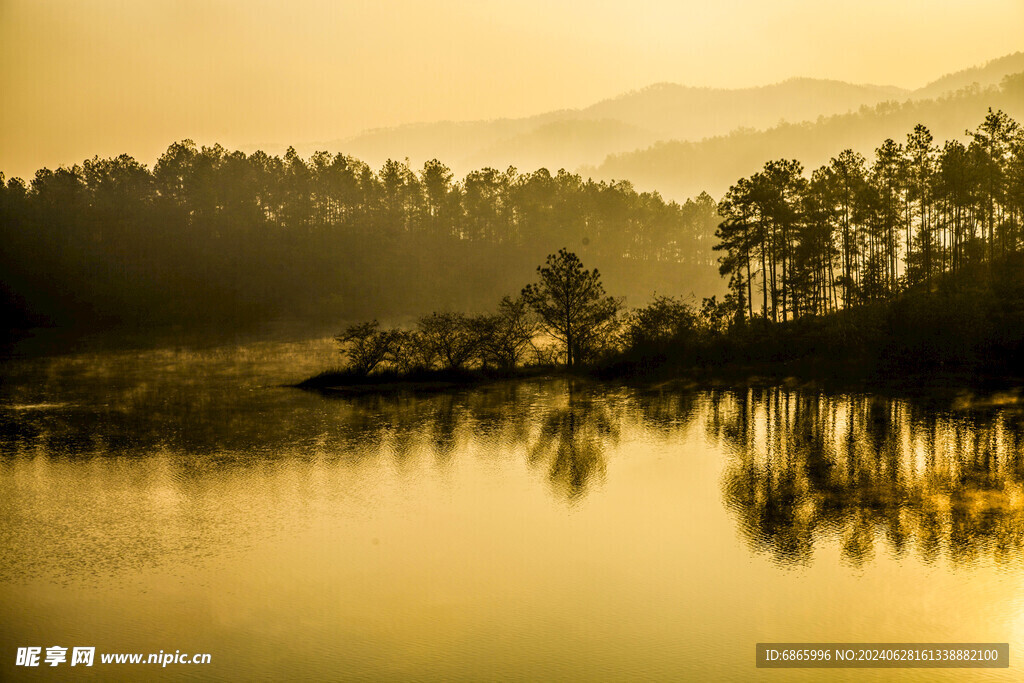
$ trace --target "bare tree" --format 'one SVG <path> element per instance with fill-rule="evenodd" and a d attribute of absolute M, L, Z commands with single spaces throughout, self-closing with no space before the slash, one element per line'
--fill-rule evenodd
<path fill-rule="evenodd" d="M 503 369 L 514 369 L 527 353 L 537 329 L 537 325 L 526 300 L 522 297 L 513 298 L 506 296 L 500 301 L 496 315 L 480 316 L 475 324 L 481 343 L 480 353 L 483 364 L 493 363 Z"/>
<path fill-rule="evenodd" d="M 478 339 L 473 335 L 465 315 L 461 313 L 443 313 L 435 312 L 420 319 L 417 324 L 419 339 L 429 354 L 438 359 L 443 369 L 454 370 L 463 368 L 475 355 L 478 345 Z"/>
<path fill-rule="evenodd" d="M 365 375 L 371 372 L 388 357 L 394 338 L 394 332 L 389 330 L 381 330 L 378 320 L 361 323 L 350 326 L 336 336 L 335 340 L 342 346 L 342 353 L 348 357 L 350 369 L 359 374 Z"/>

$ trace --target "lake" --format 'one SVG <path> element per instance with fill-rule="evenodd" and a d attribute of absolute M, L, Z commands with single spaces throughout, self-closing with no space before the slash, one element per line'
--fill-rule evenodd
<path fill-rule="evenodd" d="M 0 679 L 44 675 L 14 664 L 19 646 L 95 646 L 95 667 L 43 666 L 47 675 L 70 678 L 485 680 L 791 678 L 797 674 L 755 669 L 756 642 L 1009 642 L 1012 665 L 1024 646 L 1024 416 L 1011 397 L 974 406 L 773 388 L 703 391 L 552 378 L 498 383 L 447 392 L 331 397 L 284 387 L 338 363 L 329 339 L 127 351 L 96 351 L 4 361 L 0 391 Z M 799 678 L 1018 678 L 1013 669 L 964 671 L 931 669 L 803 671 Z M 98 653 L 176 652 L 211 654 L 209 665 L 102 665 Z"/>

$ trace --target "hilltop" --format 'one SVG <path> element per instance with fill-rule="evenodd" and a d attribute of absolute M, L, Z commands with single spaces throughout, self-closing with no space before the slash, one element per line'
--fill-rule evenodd
<path fill-rule="evenodd" d="M 310 154 L 319 149 L 340 149 L 378 167 L 388 159 L 408 159 L 415 168 L 431 158 L 444 159 L 458 175 L 482 166 L 581 170 L 596 172 L 606 178 L 624 163 L 609 159 L 672 142 L 695 142 L 722 137 L 737 131 L 761 131 L 864 111 L 885 103 L 903 103 L 945 98 L 965 88 L 998 86 L 1007 75 L 1024 72 L 1024 51 L 944 76 L 914 90 L 887 85 L 854 84 L 833 80 L 795 78 L 764 86 L 734 89 L 694 87 L 673 83 L 660 83 L 608 98 L 583 108 L 552 111 L 529 117 L 464 122 L 440 121 L 374 129 L 349 138 L 295 145 L 300 154 Z M 665 190 L 685 186 L 676 178 L 668 175 Z M 695 194 L 694 189 L 673 190 L 673 196 Z M 736 174 L 742 174 L 745 166 L 738 164 Z"/>
<path fill-rule="evenodd" d="M 692 142 L 675 140 L 660 142 L 642 150 L 612 155 L 595 167 L 581 169 L 584 174 L 596 177 L 629 178 L 637 188 L 659 191 L 670 198 L 687 197 L 705 191 L 718 198 L 739 178 L 757 171 L 767 159 L 796 158 L 810 171 L 848 147 L 870 158 L 881 141 L 888 138 L 902 143 L 916 124 L 923 123 L 937 139 L 964 139 L 966 130 L 975 126 L 979 115 L 988 108 L 1001 109 L 1016 120 L 1024 119 L 1024 73 L 1008 80 L 1003 87 L 970 87 L 939 99 L 907 100 L 901 103 L 887 102 L 855 112 L 820 118 L 814 122 L 782 123 L 766 130 L 739 129 L 729 134 Z"/>

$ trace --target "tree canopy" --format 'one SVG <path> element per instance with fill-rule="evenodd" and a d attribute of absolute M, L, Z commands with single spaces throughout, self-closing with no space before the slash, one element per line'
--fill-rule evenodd
<path fill-rule="evenodd" d="M 755 300 L 760 299 L 760 315 L 777 322 L 892 299 L 909 288 L 929 285 L 943 272 L 956 273 L 973 264 L 988 263 L 1024 250 L 1024 130 L 1002 111 L 989 110 L 982 124 L 968 133 L 967 145 L 953 139 L 938 147 L 927 127 L 917 124 L 902 143 L 885 139 L 870 160 L 847 148 L 807 178 L 796 160 L 771 160 L 758 172 L 733 184 L 717 208 L 723 218 L 717 231 L 721 273 L 730 277 L 731 289 L 747 303 L 747 317 L 753 317 Z"/>
<path fill-rule="evenodd" d="M 562 248 L 556 254 L 548 255 L 545 266 L 538 266 L 539 282 L 527 285 L 522 291 L 522 296 L 537 314 L 545 331 L 564 344 L 566 365 L 573 368 L 598 350 L 601 340 L 609 337 L 609 329 L 621 307 L 622 300 L 606 295 L 597 270 L 585 270 L 577 255 Z"/>
<path fill-rule="evenodd" d="M 0 305 L 8 324 L 23 325 L 44 317 L 59 325 L 238 325 L 272 319 L 315 321 L 405 317 L 436 308 L 477 312 L 522 285 L 522 278 L 543 256 L 565 245 L 601 263 L 606 277 L 623 294 L 639 297 L 682 274 L 697 289 L 718 290 L 711 245 L 718 220 L 714 201 L 707 194 L 682 204 L 665 200 L 655 192 L 638 192 L 626 181 L 594 181 L 566 171 L 482 168 L 458 180 L 444 163 L 433 159 L 417 169 L 394 159 L 376 170 L 350 155 L 319 152 L 304 160 L 292 148 L 282 157 L 202 146 L 186 140 L 170 145 L 151 170 L 128 155 L 107 159 L 97 157 L 69 168 L 41 169 L 29 183 L 0 176 Z"/>

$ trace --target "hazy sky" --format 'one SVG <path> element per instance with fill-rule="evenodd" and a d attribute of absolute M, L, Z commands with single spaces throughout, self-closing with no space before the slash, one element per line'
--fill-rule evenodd
<path fill-rule="evenodd" d="M 339 139 L 368 128 L 416 121 L 521 116 L 558 108 L 577 107 L 658 81 L 727 87 L 769 84 L 796 75 L 915 87 L 944 74 L 1024 49 L 1024 0 L 729 0 L 685 1 L 526 0 L 292 1 L 0 0 L 0 171 L 29 178 L 36 168 L 127 152 L 150 165 L 170 142 L 188 137 L 203 145 L 218 141 L 229 147 Z"/>

